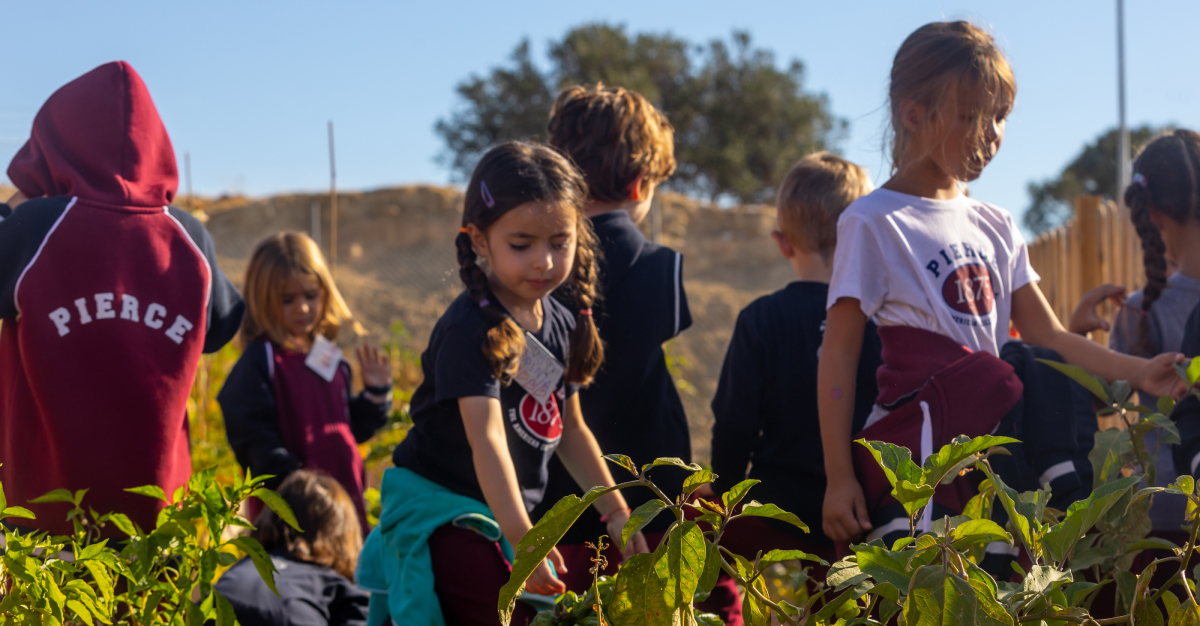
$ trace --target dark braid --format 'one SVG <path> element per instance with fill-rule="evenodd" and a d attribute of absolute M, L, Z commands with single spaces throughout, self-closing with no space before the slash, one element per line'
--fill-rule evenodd
<path fill-rule="evenodd" d="M 580 312 L 577 316 L 576 325 L 570 339 L 570 360 L 566 375 L 567 381 L 586 386 L 590 384 L 603 359 L 604 349 L 591 311 L 597 300 L 598 267 L 597 258 L 597 241 L 588 218 L 580 211 L 577 226 L 577 246 L 570 281 L 570 291 Z"/>
<path fill-rule="evenodd" d="M 483 350 L 502 385 L 508 385 L 515 374 L 525 345 L 524 334 L 514 321 L 495 303 L 495 297 L 491 292 L 486 274 L 477 263 L 477 256 L 467 233 L 460 233 L 456 240 L 457 254 L 460 267 L 459 274 L 472 299 L 479 303 L 487 301 L 487 305 L 481 307 L 488 329 L 485 336 Z"/>
<path fill-rule="evenodd" d="M 1152 211 L 1181 224 L 1200 216 L 1200 134 L 1186 130 L 1173 130 L 1161 134 L 1142 149 L 1133 165 L 1135 181 L 1124 191 L 1124 202 L 1130 210 L 1130 217 L 1141 240 L 1146 283 L 1142 290 L 1141 318 L 1138 324 L 1138 339 L 1134 347 L 1134 354 L 1153 356 L 1164 349 L 1173 350 L 1174 346 L 1153 346 L 1148 314 L 1167 286 L 1167 273 L 1166 248 L 1160 232 L 1150 219 Z"/>
<path fill-rule="evenodd" d="M 489 150 L 477 165 L 467 189 L 464 201 L 463 228 L 472 225 L 485 233 L 504 213 L 530 202 L 545 202 L 568 208 L 577 215 L 577 245 L 569 281 L 580 311 L 570 342 L 565 380 L 583 385 L 589 383 L 603 358 L 603 348 L 589 311 L 596 299 L 596 240 L 583 210 L 588 197 L 587 185 L 578 169 L 563 155 L 549 147 L 523 142 L 508 142 Z M 490 289 L 488 275 L 477 263 L 477 256 L 469 234 L 462 231 L 456 240 L 461 279 L 472 299 L 481 304 L 488 328 L 482 349 L 502 384 L 509 384 L 516 372 L 525 347 L 524 332 L 501 307 Z"/>

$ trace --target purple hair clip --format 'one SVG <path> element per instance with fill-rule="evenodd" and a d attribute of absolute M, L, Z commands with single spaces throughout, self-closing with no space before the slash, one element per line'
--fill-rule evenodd
<path fill-rule="evenodd" d="M 1131 179 L 1131 183 L 1146 188 L 1148 187 L 1148 183 L 1146 178 L 1143 174 L 1139 173 L 1134 173 Z"/>
<path fill-rule="evenodd" d="M 494 208 L 495 204 L 495 201 L 490 192 L 485 182 L 481 180 L 480 187 L 482 198 L 487 208 Z"/>
<path fill-rule="evenodd" d="M 482 309 L 486 307 L 490 304 L 489 299 L 485 298 L 480 301 L 479 300 L 479 305 Z"/>

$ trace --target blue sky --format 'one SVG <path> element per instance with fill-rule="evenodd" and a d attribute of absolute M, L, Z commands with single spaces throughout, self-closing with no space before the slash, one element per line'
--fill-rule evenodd
<path fill-rule="evenodd" d="M 509 2 L 81 2 L 0 0 L 4 29 L 5 86 L 0 101 L 0 164 L 7 162 L 25 140 L 37 108 L 55 88 L 107 60 L 128 59 L 147 81 L 179 154 L 190 151 L 195 191 L 204 194 L 235 192 L 257 195 L 327 188 L 326 121 L 336 121 L 340 188 L 367 189 L 409 183 L 447 183 L 450 174 L 433 160 L 443 147 L 432 126 L 456 106 L 455 84 L 505 61 L 522 36 L 531 38 L 537 58 L 544 63 L 546 44 L 576 25 L 596 21 L 625 24 L 629 31 L 667 31 L 697 42 L 727 37 L 733 29 L 749 30 L 757 45 L 773 50 L 781 67 L 795 57 L 805 62 L 808 90 L 827 93 L 834 112 L 852 123 L 841 152 L 866 167 L 882 182 L 887 171 L 881 148 L 886 78 L 894 51 L 909 32 L 927 21 L 965 17 L 991 28 L 1010 58 L 1020 91 L 1002 151 L 972 188 L 972 195 L 1008 208 L 1019 218 L 1027 204 L 1026 183 L 1055 175 L 1079 150 L 1116 120 L 1115 13 L 1113 0 L 968 2 L 963 1 L 765 2 L 660 2 L 612 0 L 601 3 Z M 1194 26 L 1200 22 L 1200 2 L 1128 0 L 1126 6 L 1129 122 L 1200 127 L 1200 56 L 1194 52 Z"/>

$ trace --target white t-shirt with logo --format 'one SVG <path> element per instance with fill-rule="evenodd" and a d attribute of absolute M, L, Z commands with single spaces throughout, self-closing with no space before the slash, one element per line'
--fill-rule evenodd
<path fill-rule="evenodd" d="M 846 296 L 860 300 L 862 312 L 881 326 L 900 325 L 930 330 L 951 338 L 974 351 L 984 350 L 996 356 L 1008 338 L 1013 291 L 1040 279 L 1030 265 L 1026 245 L 1009 212 L 962 195 L 950 200 L 932 200 L 880 188 L 850 204 L 840 218 L 827 306 Z"/>

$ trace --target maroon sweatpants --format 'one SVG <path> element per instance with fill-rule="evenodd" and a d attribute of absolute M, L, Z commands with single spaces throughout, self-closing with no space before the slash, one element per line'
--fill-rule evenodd
<path fill-rule="evenodd" d="M 511 565 L 501 552 L 499 543 L 490 541 L 474 531 L 447 525 L 435 530 L 428 542 L 431 557 L 435 589 L 447 626 L 499 626 L 497 603 L 500 590 L 510 579 Z M 529 604 L 517 601 L 511 624 L 515 626 L 526 626 L 537 613 Z"/>

